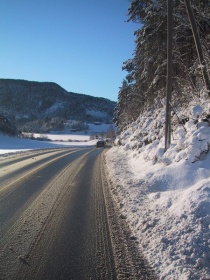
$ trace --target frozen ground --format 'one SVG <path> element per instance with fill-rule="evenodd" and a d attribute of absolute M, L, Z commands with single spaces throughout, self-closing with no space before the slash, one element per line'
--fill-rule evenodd
<path fill-rule="evenodd" d="M 61 147 L 88 147 L 95 146 L 97 141 L 95 138 L 96 134 L 100 139 L 110 128 L 110 124 L 106 124 L 94 125 L 96 124 L 88 124 L 89 129 L 85 132 L 78 132 L 80 133 L 75 132 L 70 134 L 43 134 L 33 133 L 33 138 L 46 138 L 46 141 L 41 141 L 35 140 L 25 139 L 14 137 L 10 137 L 6 135 L 0 134 L 0 154 L 5 154 L 19 152 L 34 149 L 56 148 Z M 28 133 L 29 135 L 32 134 Z"/>
<path fill-rule="evenodd" d="M 210 129 L 209 122 L 203 119 L 210 111 L 207 103 L 194 104 L 182 111 L 178 111 L 179 115 L 188 116 L 190 120 L 184 125 L 177 124 L 174 128 L 172 144 L 166 153 L 164 153 L 164 120 L 165 114 L 164 110 L 148 110 L 137 121 L 133 123 L 118 137 L 117 142 L 121 145 L 111 148 L 106 155 L 107 165 L 112 188 L 112 193 L 135 236 L 139 241 L 140 246 L 151 265 L 162 280 L 199 280 L 210 279 L 210 155 L 209 151 L 210 139 Z"/>
<path fill-rule="evenodd" d="M 52 141 L 57 141 L 64 142 L 62 141 L 71 142 L 89 142 L 90 140 L 90 135 L 86 135 L 72 134 L 46 134 L 42 135 L 42 134 L 35 133 L 33 134 L 35 138 L 43 137 L 43 136 Z"/>
<path fill-rule="evenodd" d="M 76 137 L 75 142 L 63 142 L 67 140 L 65 140 L 66 135 L 59 135 L 59 140 L 63 140 L 61 141 L 55 141 L 57 142 L 49 141 L 41 141 L 35 140 L 25 139 L 14 137 L 10 137 L 6 135 L 0 135 L 0 154 L 3 155 L 10 153 L 20 152 L 35 149 L 57 148 L 60 147 L 88 147 L 95 146 L 97 141 L 96 139 L 87 141 L 86 137 L 84 135 L 84 137 L 80 135 Z M 50 140 L 50 135 L 49 138 Z"/>

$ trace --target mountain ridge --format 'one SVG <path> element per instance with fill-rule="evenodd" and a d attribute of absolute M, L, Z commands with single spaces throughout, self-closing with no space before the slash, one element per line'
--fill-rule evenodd
<path fill-rule="evenodd" d="M 15 116 L 16 122 L 19 130 L 26 130 L 31 131 L 34 124 L 37 130 L 38 126 L 43 127 L 43 123 L 49 122 L 59 123 L 59 129 L 62 125 L 60 124 L 70 120 L 85 122 L 94 121 L 107 122 L 111 122 L 113 115 L 116 102 L 100 97 L 95 97 L 79 93 L 69 92 L 67 91 L 59 85 L 53 82 L 42 82 L 13 79 L 0 79 L 0 112 L 5 115 L 11 115 Z M 43 128 L 44 132 L 48 131 L 50 128 L 57 129 L 51 125 L 47 126 L 45 124 L 45 129 Z"/>

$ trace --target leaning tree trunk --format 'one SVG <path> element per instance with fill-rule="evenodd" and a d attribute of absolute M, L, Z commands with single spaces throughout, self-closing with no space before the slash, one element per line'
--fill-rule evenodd
<path fill-rule="evenodd" d="M 210 97 L 210 83 L 208 75 L 205 61 L 203 53 L 200 39 L 196 24 L 196 23 L 191 5 L 190 0 L 184 0 L 185 2 L 186 7 L 192 30 L 195 43 L 199 60 L 200 66 L 201 64 L 201 69 L 204 82 L 209 95 Z"/>

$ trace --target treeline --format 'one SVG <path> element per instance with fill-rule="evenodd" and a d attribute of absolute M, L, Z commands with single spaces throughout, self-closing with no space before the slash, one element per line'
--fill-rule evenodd
<path fill-rule="evenodd" d="M 132 0 L 128 12 L 128 21 L 132 21 L 139 24 L 140 28 L 135 33 L 135 40 L 136 46 L 133 58 L 129 59 L 123 63 L 123 70 L 127 70 L 127 76 L 123 81 L 118 94 L 118 101 L 115 113 L 115 121 L 118 126 L 118 133 L 130 122 L 136 119 L 141 112 L 153 104 L 155 100 L 160 100 L 165 97 L 166 87 L 167 59 L 167 0 Z M 210 4 L 209 0 L 173 0 L 173 95 L 172 103 L 174 108 L 179 104 L 184 104 L 193 98 L 199 97 L 202 89 L 204 89 L 204 82 L 201 69 L 205 67 L 207 74 L 210 67 Z M 205 66 L 200 63 L 186 6 L 186 1 L 190 4 L 192 9 L 202 49 L 205 62 Z"/>

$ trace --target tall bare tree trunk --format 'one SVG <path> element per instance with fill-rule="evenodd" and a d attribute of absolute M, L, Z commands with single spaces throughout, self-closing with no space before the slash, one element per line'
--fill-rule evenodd
<path fill-rule="evenodd" d="M 190 22 L 192 30 L 195 43 L 199 60 L 201 67 L 202 74 L 205 86 L 208 92 L 209 97 L 210 95 L 210 83 L 208 75 L 205 61 L 203 53 L 200 39 L 196 24 L 195 18 L 193 12 L 191 5 L 190 0 L 184 0 L 185 2 L 186 8 Z"/>

